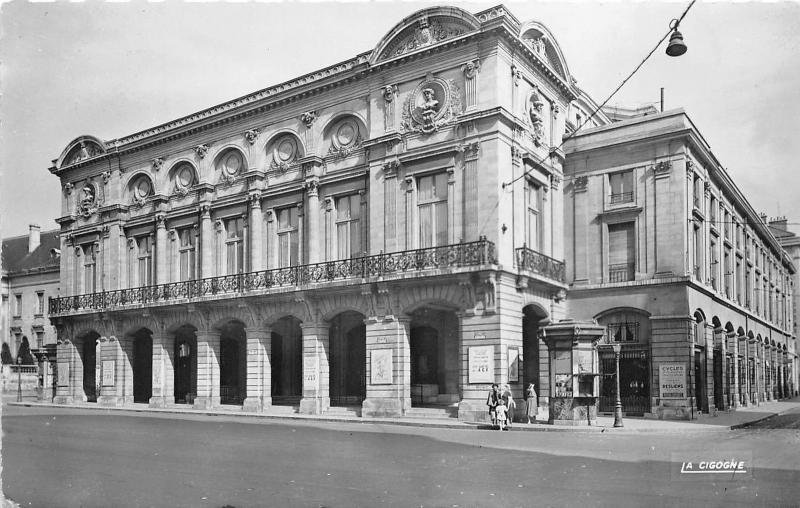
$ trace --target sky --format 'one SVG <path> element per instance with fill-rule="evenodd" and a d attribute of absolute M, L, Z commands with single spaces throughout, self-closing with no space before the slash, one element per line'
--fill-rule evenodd
<path fill-rule="evenodd" d="M 155 3 L 29 3 L 17 1 L 0 5 L 0 232 L 5 237 L 26 234 L 30 223 L 40 224 L 43 230 L 56 229 L 61 197 L 59 180 L 47 170 L 70 141 L 81 135 L 93 135 L 106 140 L 121 137 L 241 96 L 371 50 L 399 20 L 420 9 L 445 2 L 381 2 Z M 800 119 L 800 3 L 718 3 L 696 2 L 680 26 L 689 51 L 679 59 L 666 56 L 663 45 L 610 103 L 633 106 L 658 102 L 661 87 L 665 88 L 665 109 L 683 107 L 757 212 L 786 216 L 790 223 L 800 223 L 799 185 L 800 141 L 794 140 Z M 506 6 L 522 22 L 533 19 L 543 22 L 554 35 L 579 86 L 600 104 L 668 31 L 669 21 L 682 13 L 688 2 L 506 2 Z M 499 3 L 449 2 L 474 13 Z"/>

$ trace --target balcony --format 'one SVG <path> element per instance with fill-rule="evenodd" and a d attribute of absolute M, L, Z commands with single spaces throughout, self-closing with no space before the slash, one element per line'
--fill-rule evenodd
<path fill-rule="evenodd" d="M 423 270 L 465 268 L 496 264 L 495 247 L 492 242 L 483 239 L 479 241 L 375 255 L 342 260 L 271 269 L 263 271 L 213 277 L 203 279 L 169 283 L 56 298 L 50 300 L 50 316 L 80 312 L 91 312 L 123 307 L 153 304 L 164 304 L 259 292 L 275 288 L 297 287 L 330 282 L 351 280 L 360 284 L 367 279 L 395 275 L 412 274 Z"/>
<path fill-rule="evenodd" d="M 616 204 L 623 203 L 633 202 L 634 194 L 632 191 L 630 192 L 614 193 L 610 194 L 610 204 L 612 205 Z"/>
<path fill-rule="evenodd" d="M 565 263 L 523 246 L 515 250 L 517 267 L 521 270 L 527 270 L 559 282 L 564 283 L 566 279 L 565 274 Z"/>
<path fill-rule="evenodd" d="M 613 264 L 609 265 L 609 282 L 614 283 L 631 281 L 634 280 L 634 269 L 635 267 L 634 263 L 624 263 L 620 264 Z"/>

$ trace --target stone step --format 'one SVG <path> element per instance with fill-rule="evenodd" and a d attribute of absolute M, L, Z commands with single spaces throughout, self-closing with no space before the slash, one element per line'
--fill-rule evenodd
<path fill-rule="evenodd" d="M 327 416 L 352 416 L 361 417 L 361 407 L 357 406 L 332 406 L 326 410 L 324 414 Z"/>
<path fill-rule="evenodd" d="M 426 407 L 413 407 L 405 412 L 404 416 L 412 418 L 432 418 L 436 419 L 445 418 L 458 418 L 458 405 L 452 406 Z"/>
<path fill-rule="evenodd" d="M 265 412 L 276 414 L 295 414 L 299 412 L 299 406 L 289 405 L 273 405 Z"/>

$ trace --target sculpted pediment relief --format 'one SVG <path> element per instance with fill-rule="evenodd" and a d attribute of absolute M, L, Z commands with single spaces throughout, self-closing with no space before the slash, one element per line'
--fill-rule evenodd
<path fill-rule="evenodd" d="M 381 54 L 380 59 L 388 59 L 426 47 L 464 34 L 473 30 L 469 25 L 461 24 L 454 20 L 442 17 L 426 17 L 422 18 L 401 33 Z"/>

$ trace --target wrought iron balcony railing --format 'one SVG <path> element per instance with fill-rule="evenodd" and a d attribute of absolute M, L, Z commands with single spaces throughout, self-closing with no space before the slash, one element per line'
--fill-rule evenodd
<path fill-rule="evenodd" d="M 349 259 L 279 268 L 262 271 L 220 276 L 202 279 L 123 289 L 50 299 L 50 315 L 56 315 L 71 312 L 101 310 L 129 305 L 158 303 L 264 290 L 279 287 L 287 287 L 351 279 L 362 279 L 439 268 L 454 268 L 496 264 L 495 246 L 492 242 L 482 239 L 478 241 L 368 256 Z"/>
<path fill-rule="evenodd" d="M 621 203 L 632 202 L 634 195 L 632 191 L 628 192 L 614 193 L 610 194 L 610 204 L 616 204 Z"/>
<path fill-rule="evenodd" d="M 566 279 L 565 274 L 565 263 L 533 250 L 525 246 L 515 249 L 517 268 L 527 270 L 539 274 L 556 281 L 564 283 Z"/>

